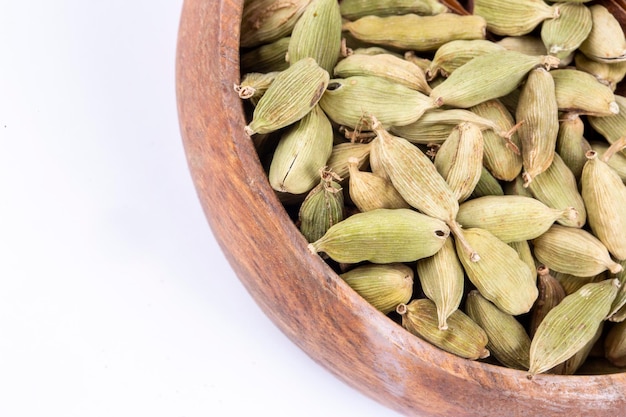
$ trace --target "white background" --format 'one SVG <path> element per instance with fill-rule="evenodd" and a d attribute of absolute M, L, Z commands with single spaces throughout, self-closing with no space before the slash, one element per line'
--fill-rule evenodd
<path fill-rule="evenodd" d="M 228 416 L 251 415 L 297 416 L 393 416 L 397 415 L 344 384 L 297 349 L 262 313 L 234 275 L 213 238 L 195 194 L 184 157 L 176 112 L 174 76 L 176 39 L 182 0 L 56 0 L 4 1 L 0 13 L 0 416 L 61 416 L 66 417 L 135 416 Z"/>

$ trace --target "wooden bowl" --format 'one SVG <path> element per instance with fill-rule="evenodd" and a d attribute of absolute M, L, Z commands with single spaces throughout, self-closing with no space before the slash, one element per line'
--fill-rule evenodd
<path fill-rule="evenodd" d="M 232 86 L 239 80 L 238 34 L 243 0 L 186 0 L 182 11 L 177 52 L 177 91 L 180 125 L 189 166 L 201 202 L 214 234 L 239 278 L 268 317 L 298 346 L 316 361 L 347 383 L 383 404 L 406 415 L 437 416 L 614 416 L 626 414 L 626 373 L 598 376 L 564 376 L 540 375 L 529 381 L 525 372 L 462 359 L 442 351 L 414 336 L 364 301 L 320 258 L 307 251 L 307 243 L 286 213 L 271 189 L 249 137 L 244 134 L 245 121 L 242 104 Z"/>

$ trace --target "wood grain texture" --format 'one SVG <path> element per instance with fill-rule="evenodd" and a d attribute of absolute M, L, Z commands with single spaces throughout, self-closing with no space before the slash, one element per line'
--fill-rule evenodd
<path fill-rule="evenodd" d="M 300 348 L 335 375 L 372 398 L 406 415 L 423 416 L 594 416 L 623 415 L 626 405 L 626 374 L 582 377 L 538 376 L 532 381 L 522 372 L 461 359 L 441 351 L 415 337 L 369 305 L 354 292 L 318 257 L 309 253 L 305 241 L 282 208 L 268 183 L 249 138 L 244 133 L 245 122 L 242 105 L 232 86 L 239 78 L 238 55 L 238 29 L 243 0 L 185 0 L 181 18 L 176 62 L 178 107 L 181 131 L 189 167 L 200 201 L 216 237 L 238 277 L 268 317 Z"/>

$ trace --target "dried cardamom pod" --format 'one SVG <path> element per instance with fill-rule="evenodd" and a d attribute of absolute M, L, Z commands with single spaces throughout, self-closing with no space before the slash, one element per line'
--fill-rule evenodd
<path fill-rule="evenodd" d="M 445 223 L 439 220 L 410 209 L 379 209 L 355 214 L 332 226 L 323 237 L 309 244 L 309 249 L 312 253 L 323 252 L 339 263 L 357 263 L 363 261 L 368 261 L 376 263 L 410 262 L 426 257 L 431 256 L 441 249 L 450 232 Z"/>
<path fill-rule="evenodd" d="M 432 100 L 427 96 L 417 91 L 400 84 L 379 77 L 369 76 L 354 76 L 343 79 L 334 79 L 329 82 L 328 87 L 321 98 L 320 105 L 332 121 L 338 124 L 352 128 L 359 126 L 371 115 L 375 115 L 384 125 L 397 126 L 409 124 L 419 119 L 426 110 L 434 107 Z"/>
<path fill-rule="evenodd" d="M 352 201 L 361 212 L 369 211 L 381 208 L 393 209 L 394 208 L 410 208 L 409 204 L 404 200 L 388 179 L 382 178 L 370 172 L 365 172 L 358 169 L 358 158 L 351 158 L 348 160 L 349 168 L 349 193 Z"/>
<path fill-rule="evenodd" d="M 458 201 L 450 187 L 439 173 L 431 160 L 418 148 L 403 138 L 392 135 L 383 128 L 381 123 L 374 117 L 372 117 L 372 128 L 377 136 L 372 143 L 372 150 L 371 155 L 375 156 L 395 187 L 405 200 L 413 207 L 428 215 L 446 222 L 451 231 L 455 235 L 457 244 L 462 246 L 471 260 L 476 261 L 480 259 L 479 254 L 472 249 L 463 236 L 463 232 L 455 220 L 458 210 Z"/>
<path fill-rule="evenodd" d="M 425 74 L 420 67 L 400 57 L 390 54 L 381 53 L 376 55 L 371 56 L 362 54 L 353 54 L 339 61 L 333 70 L 335 78 L 347 78 L 353 76 L 375 76 L 404 85 L 409 88 L 416 90 L 425 94 L 429 93 L 431 89 L 427 82 Z"/>
<path fill-rule="evenodd" d="M 532 69 L 539 66 L 558 66 L 558 58 L 547 56 L 530 56 L 517 52 L 505 50 L 499 51 L 476 57 L 455 71 L 440 84 L 433 88 L 430 94 L 438 106 L 445 105 L 463 108 L 471 107 L 488 100 L 504 96 L 514 90 Z"/>
<path fill-rule="evenodd" d="M 604 160 L 600 159 L 595 151 L 591 150 L 587 152 L 588 160 L 583 169 L 580 182 L 582 198 L 587 209 L 587 217 L 589 225 L 594 234 L 606 247 L 613 256 L 620 260 L 626 260 L 626 213 L 626 187 L 619 176 Z M 607 151 L 603 157 L 611 156 Z"/>
<path fill-rule="evenodd" d="M 524 85 L 521 90 L 516 113 L 516 119 L 521 125 L 518 131 L 522 146 L 522 155 L 524 171 L 522 175 L 526 187 L 536 176 L 544 172 L 551 164 L 554 157 L 559 125 L 558 120 L 558 110 L 555 92 L 555 83 L 549 72 L 542 67 L 531 70 Z"/>
<path fill-rule="evenodd" d="M 471 195 L 477 182 L 479 181 L 482 169 L 483 151 L 483 137 L 480 128 L 474 124 L 469 122 L 465 122 L 458 125 L 439 148 L 434 160 L 434 164 L 437 170 L 449 185 L 458 201 L 463 202 Z"/>
<path fill-rule="evenodd" d="M 502 196 L 486 196 L 469 200 L 460 204 L 457 220 L 464 228 L 474 228 L 479 227 L 488 231 L 493 235 L 506 243 L 533 239 L 545 233 L 556 220 L 565 217 L 571 219 L 577 217 L 576 209 L 570 207 L 560 210 L 551 208 L 536 199 L 522 196 L 504 195 Z"/>
<path fill-rule="evenodd" d="M 538 295 L 535 274 L 519 257 L 515 250 L 487 231 L 479 228 L 464 228 L 464 234 L 470 245 L 482 256 L 478 262 L 471 262 L 465 251 L 461 250 L 457 242 L 457 253 L 469 279 L 473 283 L 483 296 L 508 314 L 517 315 L 525 313 L 529 311 Z"/>
<path fill-rule="evenodd" d="M 277 72 L 262 73 L 254 72 L 245 74 L 240 84 L 234 85 L 234 89 L 238 94 L 241 99 L 250 99 L 255 106 L 258 102 L 258 101 L 269 87 L 276 77 L 281 72 L 275 71 Z"/>
<path fill-rule="evenodd" d="M 623 80 L 626 75 L 626 61 L 606 63 L 594 61 L 588 58 L 583 53 L 577 52 L 574 57 L 575 65 L 577 69 L 591 74 L 601 83 L 609 87 L 613 91 L 615 91 L 618 83 Z"/>
<path fill-rule="evenodd" d="M 469 122 L 478 126 L 483 132 L 490 131 L 499 141 L 504 142 L 509 139 L 509 134 L 508 130 L 503 130 L 502 124 L 483 116 L 482 117 L 475 112 L 463 109 L 442 109 L 438 108 L 428 110 L 416 121 L 410 124 L 402 126 L 391 126 L 388 130 L 392 133 L 416 144 L 426 144 L 441 143 L 445 141 L 457 125 L 465 122 Z"/>
<path fill-rule="evenodd" d="M 490 0 L 474 0 L 474 13 L 484 17 L 487 22 L 487 29 L 492 32 L 498 35 L 509 36 L 521 36 L 529 33 L 545 20 L 558 17 L 559 13 L 557 5 L 550 6 L 541 0 L 524 0 L 512 1 Z"/>
<path fill-rule="evenodd" d="M 357 267 L 339 275 L 343 280 L 369 303 L 384 314 L 394 311 L 399 304 L 406 303 L 412 298 L 414 274 L 410 267 L 401 263 L 391 263 L 389 264 L 368 264 Z"/>
<path fill-rule="evenodd" d="M 483 153 L 483 164 L 496 179 L 507 181 L 511 181 L 521 172 L 522 166 L 522 158 L 520 153 L 521 143 L 515 122 L 513 116 L 499 99 L 492 99 L 476 105 L 469 108 L 472 112 L 497 124 L 501 132 L 508 132 L 504 134 L 497 134 L 497 129 L 487 130 L 483 131 L 484 152 Z"/>
<path fill-rule="evenodd" d="M 503 189 L 505 195 L 516 195 L 528 197 L 535 198 L 532 194 L 529 189 L 524 187 L 524 182 L 521 175 L 519 175 L 511 181 L 504 183 Z M 553 207 L 547 204 L 549 207 Z"/>
<path fill-rule="evenodd" d="M 589 7 L 591 12 L 593 25 L 590 34 L 580 46 L 579 50 L 592 60 L 602 62 L 617 62 L 626 60 L 626 39 L 619 23 L 615 17 L 609 12 L 607 8 L 598 4 Z"/>
<path fill-rule="evenodd" d="M 304 58 L 278 74 L 258 103 L 254 110 L 252 120 L 245 128 L 245 132 L 250 136 L 256 133 L 269 133 L 290 125 L 301 119 L 314 108 L 322 96 L 329 81 L 329 74 L 315 62 L 314 58 Z"/>
<path fill-rule="evenodd" d="M 455 247 L 452 238 L 449 238 L 437 253 L 432 256 L 418 260 L 416 267 L 422 289 L 427 297 L 434 302 L 437 308 L 438 325 L 439 329 L 444 330 L 448 329 L 447 319 L 453 312 L 457 310 L 461 302 L 463 296 L 464 284 L 464 270 L 457 256 Z"/>
<path fill-rule="evenodd" d="M 552 270 L 582 277 L 594 276 L 606 270 L 617 273 L 623 270 L 622 266 L 611 259 L 608 251 L 601 241 L 590 233 L 582 229 L 567 227 L 555 224 L 546 232 L 539 237 L 533 240 L 534 254 L 537 259 Z"/>
<path fill-rule="evenodd" d="M 332 226 L 343 220 L 345 215 L 344 204 L 344 199 L 342 188 L 338 182 L 340 178 L 329 170 L 323 168 L 320 172 L 321 179 L 318 185 L 309 192 L 300 207 L 298 216 L 300 225 L 300 230 L 308 242 L 313 242 L 321 238 L 327 231 Z"/>
<path fill-rule="evenodd" d="M 531 251 L 528 241 L 522 240 L 523 241 L 509 242 L 508 245 L 516 251 L 519 257 L 529 268 L 534 274 L 536 277 L 537 264 Z"/>
<path fill-rule="evenodd" d="M 602 281 L 608 278 L 606 271 L 596 275 L 584 277 L 580 277 L 569 274 L 559 272 L 554 270 L 550 272 L 554 278 L 558 280 L 567 295 L 571 294 L 577 291 L 585 285 L 589 283 Z"/>
<path fill-rule="evenodd" d="M 594 76 L 588 73 L 574 69 L 558 69 L 550 72 L 554 80 L 556 97 L 559 111 L 574 111 L 580 114 L 584 114 L 598 116 L 609 116 L 619 113 L 619 108 L 614 95 L 611 89 L 598 81 Z"/>
<path fill-rule="evenodd" d="M 287 36 L 270 43 L 262 45 L 246 52 L 242 52 L 240 60 L 240 64 L 242 73 L 256 72 L 265 73 L 277 71 L 282 71 L 288 68 L 289 64 L 286 60 L 286 56 L 290 37 Z"/>
<path fill-rule="evenodd" d="M 444 13 L 431 16 L 422 16 L 414 14 L 406 14 L 394 16 L 366 16 L 353 21 L 344 22 L 343 29 L 359 40 L 376 45 L 383 45 L 405 50 L 422 51 L 433 51 L 449 41 L 460 39 L 484 39 L 486 34 L 486 23 L 482 17 L 470 15 L 465 16 L 449 13 Z"/>
<path fill-rule="evenodd" d="M 476 39 L 474 40 L 454 40 L 446 43 L 437 49 L 426 73 L 429 80 L 432 80 L 440 74 L 447 77 L 456 69 L 475 57 L 488 53 L 506 49 L 496 43 L 485 39 Z"/>
<path fill-rule="evenodd" d="M 578 3 L 558 3 L 559 16 L 556 18 L 551 18 L 542 22 L 540 36 L 549 54 L 564 59 L 576 50 L 588 36 L 592 28 L 592 21 L 591 12 L 586 5 Z"/>
<path fill-rule="evenodd" d="M 498 41 L 496 43 L 508 50 L 511 50 L 523 53 L 529 55 L 548 55 L 548 51 L 542 40 L 538 37 L 531 35 L 522 35 L 518 36 L 508 36 L 504 37 Z"/>
<path fill-rule="evenodd" d="M 589 115 L 587 119 L 592 128 L 599 133 L 611 144 L 615 143 L 617 141 L 623 136 L 626 131 L 626 97 L 615 94 L 614 97 L 618 110 L 615 114 L 603 117 L 599 116 Z M 624 156 L 626 153 L 623 150 Z"/>
<path fill-rule="evenodd" d="M 287 60 L 292 64 L 303 58 L 310 57 L 316 60 L 320 67 L 331 73 L 338 59 L 341 46 L 341 26 L 342 20 L 339 5 L 336 0 L 312 0 L 295 25 L 291 34 L 291 39 L 288 47 Z"/>
<path fill-rule="evenodd" d="M 494 357 L 504 365 L 510 368 L 524 370 L 528 369 L 529 365 L 529 355 L 531 340 L 523 326 L 513 316 L 502 311 L 496 306 L 485 298 L 476 289 L 469 292 L 465 305 L 465 310 L 468 316 L 476 322 L 487 334 L 488 342 L 486 346 Z"/>
<path fill-rule="evenodd" d="M 584 124 L 581 119 L 579 114 L 570 112 L 561 115 L 556 145 L 556 151 L 567 166 L 572 172 L 577 181 L 579 180 L 583 167 L 587 160 L 585 153 L 592 148 L 584 137 Z"/>
<path fill-rule="evenodd" d="M 349 20 L 355 20 L 368 15 L 384 16 L 409 14 L 412 13 L 420 15 L 433 15 L 447 12 L 447 8 L 437 0 L 342 0 L 340 3 L 342 16 Z"/>
<path fill-rule="evenodd" d="M 272 0 L 259 0 L 246 3 L 243 9 L 241 24 L 240 46 L 245 48 L 252 47 L 278 40 L 279 39 L 290 34 L 299 18 L 309 4 L 311 0 L 278 1 Z"/>
<path fill-rule="evenodd" d="M 325 167 L 333 149 L 333 130 L 330 122 L 319 106 L 315 106 L 308 114 L 294 124 L 281 136 L 273 156 L 268 175 L 271 186 L 277 191 L 295 194 L 301 194 L 310 191 L 319 181 L 319 169 Z"/>
<path fill-rule="evenodd" d="M 539 326 L 531 343 L 529 373 L 531 377 L 537 374 L 545 372 L 568 359 L 581 349 L 596 335 L 598 328 L 606 318 L 612 302 L 617 292 L 619 284 L 619 280 L 607 280 L 602 282 L 587 284 L 575 293 L 564 298 L 562 302 L 549 312 Z"/>
<path fill-rule="evenodd" d="M 578 213 L 578 217 L 571 219 L 563 216 L 556 221 L 565 226 L 581 228 L 586 222 L 587 215 L 585 205 L 579 192 L 576 180 L 572 172 L 563 161 L 559 155 L 555 153 L 552 163 L 548 169 L 541 174 L 535 177 L 528 187 L 533 197 L 542 202 L 549 207 L 560 210 L 563 210 L 569 207 L 574 207 Z"/>
<path fill-rule="evenodd" d="M 407 304 L 400 304 L 396 310 L 402 317 L 402 326 L 413 334 L 445 351 L 449 352 L 461 357 L 473 360 L 486 358 L 490 354 L 486 346 L 488 340 L 485 332 L 470 318 L 460 310 L 457 310 L 449 316 L 447 321 L 448 327 L 445 331 L 440 329 L 437 314 L 437 309 L 434 303 L 428 299 L 416 299 Z"/>
<path fill-rule="evenodd" d="M 345 181 L 349 178 L 349 167 L 348 160 L 355 157 L 358 161 L 357 166 L 359 170 L 366 168 L 369 162 L 370 147 L 370 143 L 347 142 L 334 145 L 330 157 L 328 158 L 327 165 L 329 170 L 335 173 Z"/>
<path fill-rule="evenodd" d="M 481 169 L 481 174 L 479 180 L 476 185 L 471 195 L 471 198 L 477 198 L 490 195 L 504 195 L 504 192 L 500 184 L 486 168 L 483 165 Z"/>
<path fill-rule="evenodd" d="M 579 368 L 583 365 L 596 345 L 598 341 L 602 335 L 604 327 L 604 322 L 602 322 L 598 328 L 594 336 L 577 352 L 571 357 L 564 362 L 557 366 L 557 368 L 560 368 L 560 374 L 565 375 L 572 375 L 577 372 Z"/>
<path fill-rule="evenodd" d="M 608 332 L 605 339 L 604 344 L 606 358 L 614 365 L 620 367 L 626 367 L 626 320 L 613 326 Z"/>
<path fill-rule="evenodd" d="M 529 334 L 531 338 L 535 336 L 536 330 L 549 311 L 561 302 L 565 298 L 566 294 L 564 288 L 558 280 L 550 274 L 550 270 L 545 265 L 541 265 L 537 267 L 538 279 L 538 290 L 539 294 L 537 299 L 531 310 L 529 328 Z"/>

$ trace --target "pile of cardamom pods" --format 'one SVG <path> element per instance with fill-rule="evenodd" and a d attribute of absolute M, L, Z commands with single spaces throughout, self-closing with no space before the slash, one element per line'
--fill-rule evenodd
<path fill-rule="evenodd" d="M 270 184 L 308 243 L 313 256 L 320 256 L 364 299 L 415 335 L 452 354 L 525 371 L 529 378 L 539 373 L 590 374 L 621 372 L 626 365 L 626 130 L 626 97 L 615 90 L 626 74 L 626 38 L 617 18 L 604 5 L 578 0 L 551 2 L 540 0 L 474 0 L 470 13 L 460 14 L 435 0 L 246 0 L 241 21 L 241 79 L 234 89 L 244 101 L 248 123 L 245 129 L 256 147 Z"/>

